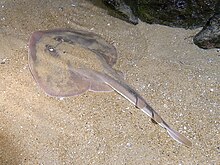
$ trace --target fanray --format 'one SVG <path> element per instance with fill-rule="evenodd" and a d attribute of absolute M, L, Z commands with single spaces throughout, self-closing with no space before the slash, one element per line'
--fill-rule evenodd
<path fill-rule="evenodd" d="M 99 92 L 116 91 L 149 116 L 162 127 L 166 129 L 168 133 L 174 140 L 187 146 L 192 146 L 192 143 L 187 138 L 171 128 L 159 115 L 144 99 L 141 95 L 126 83 L 119 72 L 112 68 L 117 59 L 117 53 L 115 48 L 113 45 L 109 44 L 103 39 L 94 33 L 78 30 L 73 30 L 57 29 L 59 30 L 38 31 L 33 33 L 29 42 L 29 68 L 37 84 L 49 95 L 57 97 L 77 96 L 89 90 Z"/>

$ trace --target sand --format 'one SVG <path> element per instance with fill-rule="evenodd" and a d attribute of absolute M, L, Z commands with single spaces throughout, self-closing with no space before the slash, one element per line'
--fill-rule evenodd
<path fill-rule="evenodd" d="M 129 165 L 164 164 L 220 164 L 220 116 L 220 53 L 218 49 L 206 50 L 199 49 L 192 41 L 192 37 L 201 29 L 188 30 L 157 25 L 150 25 L 141 22 L 135 26 L 110 16 L 102 9 L 93 6 L 90 2 L 82 0 L 57 0 L 49 1 L 19 0 L 15 1 L 9 0 L 1 0 L 0 5 L 0 132 L 0 165 L 8 164 L 13 165 L 22 164 L 42 164 L 46 165 L 57 164 L 71 164 L 82 165 L 93 164 L 98 165 L 109 164 L 120 165 L 125 164 Z M 92 31 L 100 35 L 109 42 L 115 45 L 120 56 L 115 68 L 123 72 L 128 83 L 135 88 L 160 115 L 174 128 L 189 138 L 193 143 L 192 147 L 188 148 L 176 142 L 169 137 L 164 129 L 151 122 L 150 118 L 121 96 L 114 92 L 108 93 L 98 93 L 88 92 L 80 96 L 60 99 L 47 96 L 35 83 L 29 71 L 27 58 L 28 52 L 28 40 L 32 32 L 39 30 L 53 29 L 56 28 L 71 28 Z"/>

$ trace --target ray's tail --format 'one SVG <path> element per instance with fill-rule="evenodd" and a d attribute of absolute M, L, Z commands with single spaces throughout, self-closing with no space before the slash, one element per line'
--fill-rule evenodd
<path fill-rule="evenodd" d="M 107 75 L 102 75 L 102 78 L 104 82 L 110 86 L 118 93 L 127 99 L 138 108 L 142 110 L 143 112 L 149 116 L 157 123 L 162 127 L 166 129 L 169 135 L 175 140 L 180 143 L 185 145 L 189 147 L 193 146 L 192 145 L 191 141 L 184 136 L 178 132 L 172 129 L 158 114 L 155 110 L 147 104 L 147 103 L 137 92 L 124 82 L 124 80 L 116 80 L 113 78 Z"/>
<path fill-rule="evenodd" d="M 187 146 L 187 147 L 191 147 L 192 146 L 192 142 L 183 135 L 176 131 L 171 128 L 170 127 L 154 110 L 153 114 L 154 114 L 152 118 L 155 121 L 162 127 L 166 129 L 168 133 L 172 138 L 178 142 Z"/>

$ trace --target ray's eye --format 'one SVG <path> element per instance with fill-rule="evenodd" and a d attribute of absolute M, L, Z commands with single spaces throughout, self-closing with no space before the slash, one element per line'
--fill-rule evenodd
<path fill-rule="evenodd" d="M 59 42 L 64 42 L 64 40 L 62 36 L 53 37 L 55 38 L 53 39 Z"/>
<path fill-rule="evenodd" d="M 45 52 L 49 52 L 50 55 L 54 57 L 58 57 L 59 55 L 55 48 L 52 46 L 47 44 L 46 46 L 45 44 Z"/>

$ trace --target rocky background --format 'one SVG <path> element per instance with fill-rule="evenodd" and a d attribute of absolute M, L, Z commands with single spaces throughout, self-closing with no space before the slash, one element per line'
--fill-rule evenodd
<path fill-rule="evenodd" d="M 211 0 L 205 1 L 183 0 L 147 0 L 140 0 L 136 1 L 130 0 L 97 0 L 92 2 L 97 5 L 100 6 L 101 3 L 108 7 L 107 9 L 111 15 L 118 17 L 124 20 L 134 24 L 138 24 L 138 18 L 143 21 L 148 23 L 165 25 L 173 27 L 179 27 L 187 29 L 194 29 L 199 27 L 203 27 L 202 31 L 199 32 L 194 38 L 194 43 L 200 47 L 205 49 L 210 48 L 220 48 L 220 0 Z"/>

